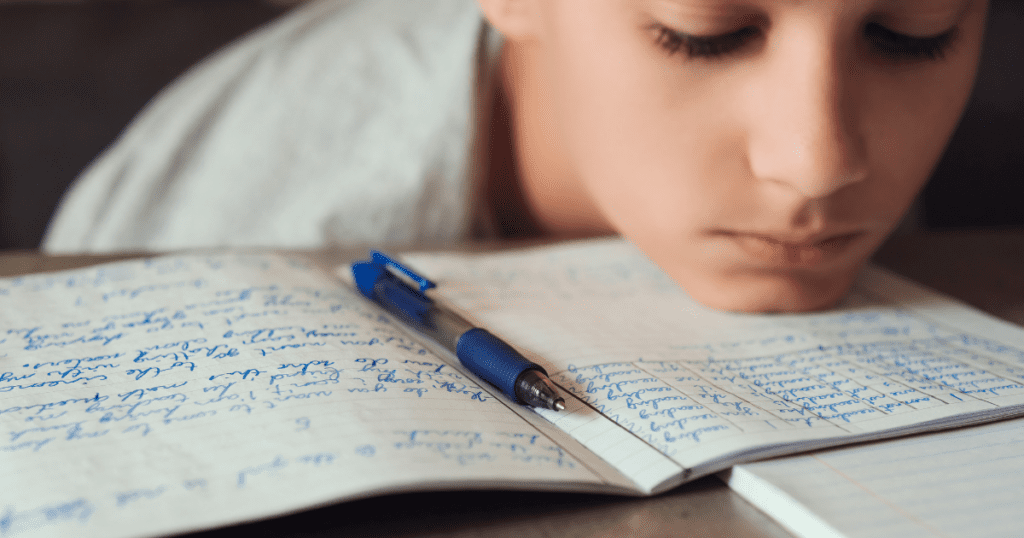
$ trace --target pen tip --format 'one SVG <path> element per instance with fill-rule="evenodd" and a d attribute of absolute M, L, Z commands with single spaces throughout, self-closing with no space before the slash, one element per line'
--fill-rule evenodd
<path fill-rule="evenodd" d="M 560 398 L 559 398 L 554 402 L 553 406 L 554 410 L 559 412 L 564 410 L 565 408 L 564 399 Z"/>

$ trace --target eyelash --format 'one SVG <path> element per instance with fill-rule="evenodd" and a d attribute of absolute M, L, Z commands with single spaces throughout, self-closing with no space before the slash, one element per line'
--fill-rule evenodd
<path fill-rule="evenodd" d="M 714 36 L 694 36 L 675 31 L 660 25 L 655 26 L 657 44 L 672 55 L 683 51 L 688 58 L 707 58 L 712 59 L 724 56 L 737 51 L 760 32 L 758 28 L 749 26 L 731 33 Z"/>
<path fill-rule="evenodd" d="M 955 27 L 939 35 L 927 37 L 914 37 L 898 33 L 876 23 L 869 23 L 864 30 L 865 35 L 872 44 L 877 52 L 884 57 L 894 60 L 938 60 L 943 59 L 959 32 L 959 28 Z"/>
<path fill-rule="evenodd" d="M 865 26 L 864 34 L 879 55 L 892 61 L 941 60 L 952 45 L 959 32 L 956 27 L 936 36 L 924 37 L 914 37 L 895 32 L 876 23 L 870 23 Z M 662 25 L 654 25 L 656 44 L 671 55 L 682 52 L 689 58 L 717 59 L 737 52 L 760 34 L 760 29 L 750 25 L 730 33 L 713 36 L 694 36 L 672 30 Z"/>

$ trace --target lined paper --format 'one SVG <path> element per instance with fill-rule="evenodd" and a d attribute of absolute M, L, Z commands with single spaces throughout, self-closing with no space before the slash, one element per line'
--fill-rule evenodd
<path fill-rule="evenodd" d="M 357 293 L 293 259 L 257 255 L 179 256 L 113 264 L 84 270 L 0 281 L 0 536 L 141 536 L 184 531 L 280 514 L 327 502 L 400 491 L 480 487 L 510 487 L 647 494 L 746 461 L 832 445 L 992 420 L 1024 413 L 1024 332 L 876 269 L 865 270 L 847 301 L 831 312 L 796 315 L 739 315 L 706 310 L 691 300 L 644 256 L 623 241 L 605 240 L 488 255 L 431 254 L 406 257 L 410 264 L 439 282 L 443 298 L 541 364 L 567 393 L 568 410 L 558 413 L 512 405 L 462 369 L 455 359 L 404 329 Z"/>
<path fill-rule="evenodd" d="M 824 313 L 780 315 L 743 315 L 708 310 L 696 303 L 630 244 L 616 239 L 551 248 L 499 254 L 407 257 L 407 262 L 439 281 L 438 293 L 481 325 L 506 338 L 548 369 L 557 384 L 684 468 L 700 475 L 727 467 L 731 462 L 888 435 L 1003 417 L 1024 412 L 1024 339 L 1021 331 L 872 267 L 866 270 L 843 305 Z"/>
<path fill-rule="evenodd" d="M 770 461 L 739 465 L 723 478 L 739 493 L 799 536 L 821 536 L 821 529 L 830 529 L 835 536 L 868 537 L 944 538 L 957 536 L 994 537 L 1019 536 L 1024 525 L 1024 502 L 1019 493 L 1024 480 L 1024 419 L 1015 419 L 996 423 Z"/>
<path fill-rule="evenodd" d="M 0 537 L 85 536 L 150 536 L 264 517 L 335 500 L 410 489 L 487 486 L 518 481 L 536 488 L 599 485 L 605 480 L 469 378 L 407 336 L 368 302 L 299 262 L 271 256 L 228 255 L 208 257 L 172 257 L 120 263 L 78 271 L 0 280 Z"/>

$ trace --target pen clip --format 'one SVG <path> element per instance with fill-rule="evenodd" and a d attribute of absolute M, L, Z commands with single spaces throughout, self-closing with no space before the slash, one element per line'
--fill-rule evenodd
<path fill-rule="evenodd" d="M 353 274 L 358 288 L 365 296 L 372 299 L 374 295 L 374 287 L 386 271 L 400 281 L 407 281 L 413 283 L 409 287 L 410 292 L 417 289 L 421 297 L 425 291 L 436 286 L 435 283 L 419 275 L 381 252 L 371 250 L 371 260 L 355 263 L 352 267 Z"/>
<path fill-rule="evenodd" d="M 372 260 L 376 263 L 384 266 L 393 273 L 397 271 L 412 280 L 418 287 L 418 289 L 421 294 L 430 289 L 436 287 L 435 283 L 424 277 L 419 275 L 410 269 L 402 265 L 388 256 L 378 251 L 372 250 L 371 253 Z"/>

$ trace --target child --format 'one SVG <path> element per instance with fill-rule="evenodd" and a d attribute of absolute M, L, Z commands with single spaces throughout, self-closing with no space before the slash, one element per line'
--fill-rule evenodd
<path fill-rule="evenodd" d="M 715 308 L 743 311 L 799 311 L 826 308 L 844 296 L 857 272 L 901 217 L 931 172 L 963 110 L 974 81 L 988 2 L 981 0 L 755 0 L 478 0 L 487 26 L 470 0 L 339 0 L 314 3 L 214 57 L 166 92 L 84 176 L 64 202 L 45 243 L 50 251 L 238 245 L 314 247 L 326 242 L 403 244 L 463 240 L 489 233 L 566 237 L 618 233 L 635 243 L 698 300 Z"/>

